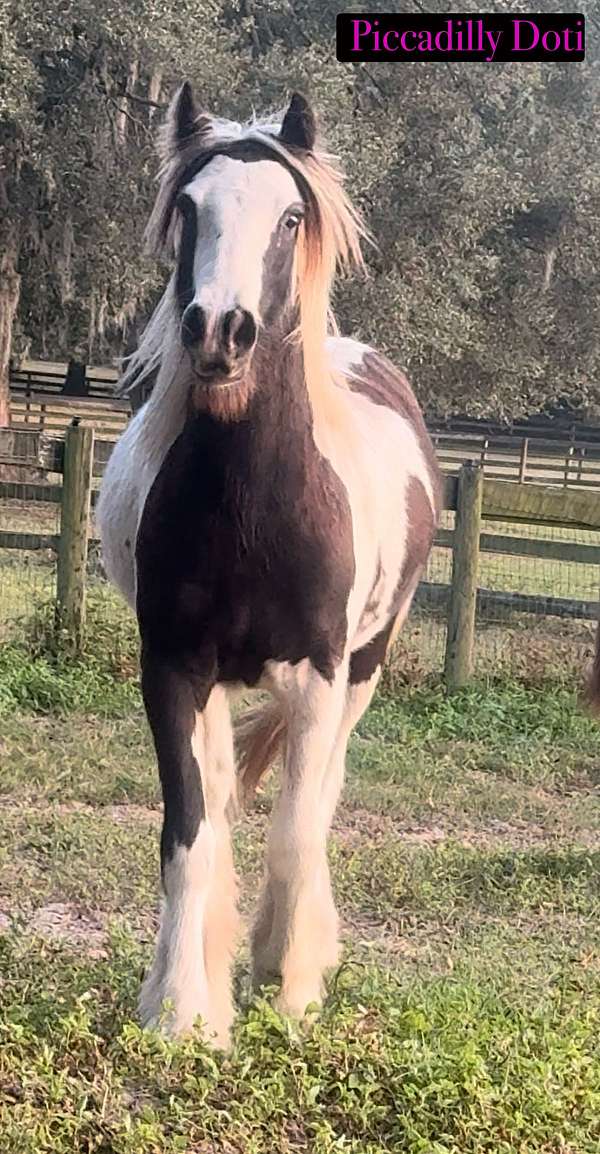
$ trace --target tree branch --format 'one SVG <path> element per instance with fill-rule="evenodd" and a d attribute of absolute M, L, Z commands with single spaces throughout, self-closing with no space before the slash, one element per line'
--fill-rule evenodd
<path fill-rule="evenodd" d="M 115 107 L 116 111 L 124 116 L 132 123 L 143 130 L 144 134 L 148 134 L 150 130 L 142 121 L 135 117 L 113 97 L 106 94 L 107 101 Z"/>
<path fill-rule="evenodd" d="M 165 102 L 159 102 L 128 92 L 124 91 L 118 94 L 120 97 L 144 106 L 160 110 L 166 110 L 169 105 Z"/>

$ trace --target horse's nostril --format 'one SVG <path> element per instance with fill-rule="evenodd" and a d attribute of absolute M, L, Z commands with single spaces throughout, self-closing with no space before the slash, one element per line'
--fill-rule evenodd
<path fill-rule="evenodd" d="M 181 328 L 182 340 L 183 344 L 188 348 L 203 342 L 206 334 L 206 320 L 204 311 L 198 304 L 190 304 L 183 314 Z"/>
<path fill-rule="evenodd" d="M 236 308 L 226 313 L 223 322 L 223 338 L 225 346 L 239 355 L 249 350 L 255 342 L 257 330 L 255 321 L 251 313 L 241 308 Z"/>

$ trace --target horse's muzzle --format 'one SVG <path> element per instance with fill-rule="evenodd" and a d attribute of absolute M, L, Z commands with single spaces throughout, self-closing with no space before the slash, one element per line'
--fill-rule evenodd
<path fill-rule="evenodd" d="M 240 369 L 248 360 L 257 339 L 257 325 L 251 313 L 240 307 L 235 307 L 222 314 L 211 315 L 201 306 L 194 302 L 184 310 L 181 323 L 181 339 L 190 356 L 196 375 L 210 384 L 226 383 L 232 375 L 239 374 Z"/>

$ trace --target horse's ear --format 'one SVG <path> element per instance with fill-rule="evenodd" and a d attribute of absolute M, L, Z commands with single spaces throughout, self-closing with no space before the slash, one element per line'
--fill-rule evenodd
<path fill-rule="evenodd" d="M 211 122 L 210 117 L 200 111 L 196 102 L 192 87 L 189 81 L 185 81 L 176 93 L 169 108 L 163 141 L 166 145 L 166 152 L 172 155 L 185 148 L 194 138 L 198 139 L 209 130 Z"/>
<path fill-rule="evenodd" d="M 312 151 L 316 140 L 317 128 L 315 116 L 308 102 L 304 96 L 298 93 L 294 93 L 284 117 L 280 132 L 280 139 L 283 144 L 288 145 L 307 151 Z"/>

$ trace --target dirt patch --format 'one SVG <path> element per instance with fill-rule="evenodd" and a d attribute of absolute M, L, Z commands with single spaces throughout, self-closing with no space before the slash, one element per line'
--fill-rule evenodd
<path fill-rule="evenodd" d="M 92 804 L 74 801 L 70 801 L 53 806 L 53 812 L 59 815 L 66 815 L 73 813 L 88 815 L 93 818 L 106 817 L 118 824 L 125 825 L 137 822 L 155 824 L 161 819 L 161 809 L 140 804 L 130 803 L 104 805 L 100 804 Z"/>
<path fill-rule="evenodd" d="M 341 807 L 334 821 L 333 835 L 345 844 L 366 841 L 376 844 L 384 840 L 397 839 L 409 845 L 436 845 L 448 840 L 467 846 L 486 848 L 499 848 L 519 850 L 562 844 L 564 840 L 559 830 L 553 838 L 541 824 L 526 822 L 511 822 L 493 819 L 483 826 L 460 826 L 437 819 L 427 823 L 411 823 L 393 816 L 377 814 L 361 808 L 349 809 Z M 591 831 L 584 838 L 578 830 L 577 841 L 591 848 L 600 844 L 600 837 Z"/>
<path fill-rule="evenodd" d="M 106 931 L 99 918 L 91 916 L 70 903 L 56 903 L 49 904 L 34 911 L 29 923 L 30 929 L 37 934 L 75 946 L 84 947 L 87 954 L 98 957 L 105 953 Z"/>
<path fill-rule="evenodd" d="M 126 824 L 138 822 L 156 825 L 162 820 L 162 808 L 154 808 L 139 804 L 115 804 L 104 807 L 90 807 L 90 811 L 96 814 L 101 813 L 107 816 L 117 824 Z"/>
<path fill-rule="evenodd" d="M 67 816 L 73 814 L 79 814 L 89 816 L 93 818 L 108 817 L 116 823 L 123 825 L 138 822 L 155 824 L 160 821 L 162 814 L 162 808 L 132 803 L 113 803 L 109 805 L 96 804 L 74 801 L 55 803 L 42 800 L 38 802 L 27 800 L 24 804 L 16 805 L 14 795 L 7 795 L 0 798 L 0 809 L 18 810 L 20 814 L 31 812 L 38 813 L 42 810 L 58 816 Z"/>
<path fill-rule="evenodd" d="M 106 954 L 106 946 L 107 934 L 105 926 L 99 916 L 95 916 L 83 911 L 73 904 L 69 903 L 53 902 L 27 913 L 26 920 L 27 932 L 36 935 L 84 950 L 91 957 L 100 957 Z M 11 925 L 11 918 L 5 913 L 0 912 L 0 932 L 7 932 Z M 14 917 L 19 918 L 18 912 Z"/>

